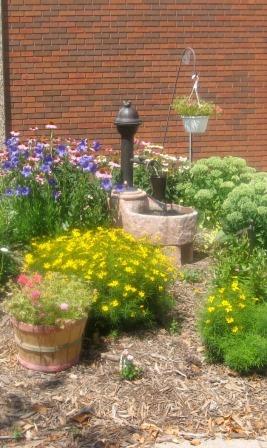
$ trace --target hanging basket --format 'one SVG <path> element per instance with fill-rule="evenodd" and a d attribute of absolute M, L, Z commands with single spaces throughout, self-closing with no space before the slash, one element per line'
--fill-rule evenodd
<path fill-rule="evenodd" d="M 17 321 L 12 319 L 15 336 L 15 340 L 18 351 L 18 359 L 21 365 L 29 369 L 44 372 L 58 372 L 69 368 L 78 362 L 81 349 L 82 338 L 87 319 L 83 319 L 66 322 L 65 326 L 62 328 L 55 326 L 33 325 Z"/>
<path fill-rule="evenodd" d="M 208 123 L 209 117 L 210 116 L 184 116 L 180 117 L 182 118 L 184 126 L 186 132 L 191 133 L 203 133 L 206 131 Z"/>

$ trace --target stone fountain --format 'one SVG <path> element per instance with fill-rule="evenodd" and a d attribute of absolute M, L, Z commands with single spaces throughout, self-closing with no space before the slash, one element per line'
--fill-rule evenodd
<path fill-rule="evenodd" d="M 133 138 L 141 121 L 136 110 L 129 101 L 124 103 L 120 110 L 115 121 L 118 130 L 122 137 L 122 158 L 121 162 L 123 181 L 127 188 L 121 193 L 113 192 L 111 196 L 111 207 L 116 210 L 116 224 L 123 227 L 126 231 L 138 238 L 146 237 L 153 243 L 163 246 L 165 253 L 173 258 L 176 264 L 180 265 L 185 263 L 192 262 L 193 258 L 193 240 L 196 232 L 197 218 L 197 213 L 193 208 L 177 205 L 164 203 L 148 196 L 146 192 L 133 188 Z"/>

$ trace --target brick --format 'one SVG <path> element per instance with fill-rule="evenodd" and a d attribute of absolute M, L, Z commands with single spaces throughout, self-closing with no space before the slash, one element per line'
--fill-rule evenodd
<path fill-rule="evenodd" d="M 164 134 L 166 118 L 182 50 L 190 43 L 194 48 L 197 56 L 197 68 L 201 75 L 200 92 L 203 97 L 214 101 L 223 108 L 224 114 L 217 120 L 210 120 L 207 134 L 192 137 L 197 157 L 219 154 L 234 154 L 244 156 L 253 165 L 266 169 L 265 144 L 267 139 L 266 116 L 267 101 L 266 84 L 266 28 L 267 6 L 266 1 L 238 0 L 183 0 L 175 2 L 171 0 L 128 0 L 96 0 L 89 2 L 85 0 L 46 0 L 8 0 L 4 6 L 4 23 L 9 25 L 9 30 L 5 29 L 5 58 L 9 65 L 9 91 L 6 99 L 10 121 L 7 127 L 27 130 L 30 125 L 36 124 L 41 128 L 51 119 L 58 123 L 58 134 L 78 136 L 98 133 L 109 144 L 119 145 L 119 140 L 113 121 L 123 99 L 131 98 L 144 122 L 138 133 L 141 138 L 161 143 Z M 167 138 L 167 150 L 179 154 L 188 154 L 188 137 L 183 130 L 181 121 L 172 111 Z M 190 93 L 192 66 L 182 66 L 176 90 L 177 95 Z"/>

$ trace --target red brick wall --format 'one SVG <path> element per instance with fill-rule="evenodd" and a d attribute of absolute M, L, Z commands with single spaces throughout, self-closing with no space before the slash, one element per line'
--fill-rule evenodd
<path fill-rule="evenodd" d="M 201 79 L 200 92 L 203 97 L 213 100 L 225 110 L 221 118 L 210 120 L 208 132 L 194 137 L 195 158 L 214 155 L 234 155 L 244 157 L 253 165 L 266 169 L 267 107 L 266 103 L 267 61 L 267 0 L 60 0 L 4 0 L 5 35 L 6 39 L 5 62 L 7 70 L 7 119 L 9 129 L 24 130 L 35 124 L 41 128 L 51 120 L 58 124 L 60 134 L 102 139 L 104 143 L 118 147 L 119 141 L 113 122 L 123 99 L 131 98 L 144 122 L 138 133 L 139 137 L 157 143 L 162 142 L 166 118 L 181 52 L 188 45 L 195 49 L 197 57 L 197 66 Z M 172 112 L 166 148 L 183 155 L 187 153 L 188 137 L 176 115 Z M 189 93 L 191 86 L 191 66 L 184 66 L 177 87 L 177 95 Z"/>

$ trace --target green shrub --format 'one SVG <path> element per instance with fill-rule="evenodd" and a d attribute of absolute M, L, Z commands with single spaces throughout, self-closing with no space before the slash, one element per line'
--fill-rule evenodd
<path fill-rule="evenodd" d="M 176 200 L 190 206 L 194 206 L 200 213 L 203 224 L 208 227 L 213 227 L 220 222 L 222 215 L 222 206 L 225 200 L 234 187 L 250 181 L 255 174 L 255 169 L 248 167 L 244 159 L 233 157 L 211 157 L 207 159 L 201 159 L 194 163 L 187 175 L 182 178 L 177 187 L 177 196 Z"/>
<path fill-rule="evenodd" d="M 222 206 L 222 213 L 223 217 L 222 221 L 223 229 L 228 233 L 235 233 L 252 225 L 254 230 L 257 243 L 267 248 L 267 176 L 259 175 L 254 175 L 253 179 L 247 184 L 244 183 L 233 189 L 225 200 Z"/>
<path fill-rule="evenodd" d="M 93 286 L 98 292 L 98 296 L 92 310 L 92 318 L 98 327 L 112 328 L 116 329 L 133 327 L 139 324 L 146 325 L 162 320 L 173 303 L 168 291 L 170 283 L 174 280 L 175 271 L 168 258 L 162 254 L 160 249 L 143 241 L 137 241 L 130 235 L 120 229 L 107 229 L 99 228 L 95 231 L 80 232 L 76 230 L 66 235 L 39 243 L 35 241 L 32 245 L 32 252 L 25 256 L 25 268 L 41 272 L 50 270 L 63 272 L 65 274 L 74 274 L 91 281 Z"/>
<path fill-rule="evenodd" d="M 236 339 L 233 338 L 229 340 L 228 337 L 222 345 L 225 351 L 225 361 L 228 366 L 233 369 L 242 373 L 248 373 L 255 369 L 264 369 L 267 365 L 267 338 L 261 336 L 257 334 L 250 333 Z"/>
<path fill-rule="evenodd" d="M 214 251 L 215 267 L 214 285 L 221 288 L 230 282 L 232 278 L 236 276 L 245 288 L 248 294 L 252 296 L 257 297 L 261 300 L 267 300 L 267 251 L 263 248 L 257 246 L 252 248 L 248 237 L 244 235 L 239 237 L 231 237 L 220 249 L 216 248 Z"/>
<path fill-rule="evenodd" d="M 247 290 L 245 285 L 241 283 L 237 277 L 232 277 L 231 281 L 225 284 L 225 287 L 218 287 L 214 289 L 207 299 L 204 305 L 200 321 L 200 329 L 203 341 L 207 350 L 207 356 L 211 361 L 220 362 L 225 362 L 229 367 L 241 372 L 247 373 L 255 369 L 265 368 L 267 364 L 266 305 L 260 298 L 251 296 Z"/>

